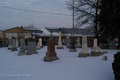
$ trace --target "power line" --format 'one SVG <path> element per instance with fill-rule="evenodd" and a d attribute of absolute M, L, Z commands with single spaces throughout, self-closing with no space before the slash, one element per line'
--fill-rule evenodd
<path fill-rule="evenodd" d="M 60 15 L 69 16 L 73 16 L 69 14 L 56 13 L 48 12 L 37 11 L 24 9 L 16 8 L 5 6 L 0 6 L 0 7 L 5 8 L 18 10 L 26 11 L 31 12 L 42 13 L 55 15 Z"/>

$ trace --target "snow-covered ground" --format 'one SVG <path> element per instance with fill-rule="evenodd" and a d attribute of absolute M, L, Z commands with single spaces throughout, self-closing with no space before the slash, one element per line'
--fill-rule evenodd
<path fill-rule="evenodd" d="M 6 48 L 0 48 L 0 80 L 114 80 L 114 76 L 112 68 L 113 56 L 118 52 L 116 51 L 120 51 L 120 50 L 100 50 L 103 51 L 108 51 L 108 54 L 105 54 L 101 56 L 97 57 L 96 57 L 78 58 L 81 48 L 77 48 L 77 52 L 69 52 L 69 48 L 68 50 L 64 45 L 64 49 L 56 49 L 57 56 L 59 57 L 59 60 L 51 62 L 44 62 L 43 60 L 47 50 L 47 45 L 40 50 L 36 50 L 38 51 L 38 54 L 21 56 L 17 56 L 19 51 L 12 52 Z M 103 61 L 103 56 L 107 55 L 108 59 L 107 61 Z M 90 53 L 92 49 L 91 48 L 87 48 L 89 49 L 89 51 Z"/>

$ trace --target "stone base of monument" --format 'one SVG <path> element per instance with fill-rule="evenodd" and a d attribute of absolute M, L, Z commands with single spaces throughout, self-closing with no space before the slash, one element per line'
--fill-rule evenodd
<path fill-rule="evenodd" d="M 12 48 L 12 46 L 8 46 L 8 50 L 11 50 Z"/>
<path fill-rule="evenodd" d="M 8 48 L 8 50 L 11 50 L 13 48 Z"/>
<path fill-rule="evenodd" d="M 118 49 L 115 47 L 109 47 L 109 49 Z"/>
<path fill-rule="evenodd" d="M 29 47 L 25 46 L 25 50 L 29 49 L 27 48 Z"/>
<path fill-rule="evenodd" d="M 65 49 L 62 47 L 57 47 L 57 49 Z"/>
<path fill-rule="evenodd" d="M 37 48 L 37 50 L 40 50 L 42 48 Z"/>
<path fill-rule="evenodd" d="M 93 57 L 98 56 L 102 55 L 102 53 L 100 52 L 93 52 L 92 50 L 91 55 L 91 56 L 95 56 Z"/>
<path fill-rule="evenodd" d="M 88 53 L 79 53 L 79 56 L 77 57 L 89 57 L 91 55 Z"/>
<path fill-rule="evenodd" d="M 36 51 L 27 51 L 26 55 L 27 53 L 27 55 L 38 54 L 38 52 Z"/>
<path fill-rule="evenodd" d="M 11 51 L 18 51 L 18 49 L 16 48 L 11 48 Z"/>
<path fill-rule="evenodd" d="M 68 48 L 70 48 L 70 46 L 65 46 Z"/>
<path fill-rule="evenodd" d="M 44 59 L 44 61 L 49 62 L 57 60 L 59 60 L 59 58 L 57 57 L 49 57 L 45 56 Z"/>
<path fill-rule="evenodd" d="M 18 56 L 26 55 L 26 53 L 22 53 L 20 52 L 19 51 Z"/>
<path fill-rule="evenodd" d="M 77 49 L 70 49 L 69 52 L 77 52 Z"/>
<path fill-rule="evenodd" d="M 81 46 L 77 46 L 76 48 L 83 48 Z"/>
<path fill-rule="evenodd" d="M 40 48 L 43 48 L 43 46 L 40 46 Z"/>

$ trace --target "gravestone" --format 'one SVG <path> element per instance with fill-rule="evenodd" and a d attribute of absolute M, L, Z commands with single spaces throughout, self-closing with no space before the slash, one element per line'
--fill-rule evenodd
<path fill-rule="evenodd" d="M 87 42 L 87 36 L 83 36 L 82 41 L 82 46 L 80 54 L 79 52 L 79 57 L 86 57 L 90 56 L 89 51 L 88 53 Z"/>
<path fill-rule="evenodd" d="M 27 50 L 28 43 L 29 41 L 29 37 L 32 37 L 29 35 L 25 35 L 24 40 L 25 38 L 25 49 Z"/>
<path fill-rule="evenodd" d="M 116 41 L 112 41 L 111 40 L 109 49 L 116 49 L 115 42 Z"/>
<path fill-rule="evenodd" d="M 25 51 L 26 49 L 25 48 L 25 44 L 24 39 L 21 39 L 20 42 L 20 50 L 18 54 L 18 56 L 25 55 L 26 55 Z"/>
<path fill-rule="evenodd" d="M 59 32 L 59 36 L 57 49 L 63 49 L 62 43 L 61 40 L 61 32 Z"/>
<path fill-rule="evenodd" d="M 67 44 L 66 47 L 69 48 L 70 48 L 71 45 L 69 36 L 68 35 L 66 40 Z"/>
<path fill-rule="evenodd" d="M 80 38 L 78 38 L 77 41 L 77 48 L 81 48 L 82 47 L 80 43 Z"/>
<path fill-rule="evenodd" d="M 71 40 L 71 45 L 69 51 L 70 52 L 76 52 L 77 50 L 75 46 L 75 38 L 73 36 Z"/>
<path fill-rule="evenodd" d="M 47 49 L 46 56 L 44 57 L 44 61 L 49 62 L 56 60 L 59 60 L 58 56 L 57 58 L 57 53 L 55 51 L 55 43 L 52 35 L 50 35 L 50 40 L 49 38 Z"/>
<path fill-rule="evenodd" d="M 39 39 L 40 48 L 43 48 L 42 42 L 42 38 Z"/>
<path fill-rule="evenodd" d="M 35 39 L 35 36 L 33 35 L 32 39 Z"/>
<path fill-rule="evenodd" d="M 40 44 L 40 42 L 37 42 L 37 50 L 40 50 L 41 49 Z"/>
<path fill-rule="evenodd" d="M 12 47 L 11 51 L 18 51 L 16 47 L 16 44 L 15 37 L 12 37 Z"/>
<path fill-rule="evenodd" d="M 100 50 L 100 47 L 97 46 L 97 39 L 94 39 L 94 45 L 91 52 L 91 56 L 100 56 L 102 54 Z"/>
<path fill-rule="evenodd" d="M 68 36 L 65 38 L 64 45 L 67 45 L 68 39 L 67 41 L 68 37 Z"/>
<path fill-rule="evenodd" d="M 12 48 L 12 39 L 10 37 L 9 40 L 8 50 L 11 50 Z"/>
<path fill-rule="evenodd" d="M 107 56 L 104 56 L 103 59 L 104 61 L 108 60 Z"/>
<path fill-rule="evenodd" d="M 38 52 L 36 50 L 36 44 L 35 40 L 31 38 L 29 42 L 28 43 L 28 50 L 26 54 L 28 55 L 37 54 Z"/>
<path fill-rule="evenodd" d="M 16 39 L 16 48 L 18 48 L 18 39 Z"/>

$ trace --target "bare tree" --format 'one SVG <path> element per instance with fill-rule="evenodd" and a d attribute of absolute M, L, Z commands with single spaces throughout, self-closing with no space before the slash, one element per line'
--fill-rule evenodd
<path fill-rule="evenodd" d="M 98 17 L 99 9 L 100 0 L 74 0 L 74 6 L 73 6 L 72 2 L 73 0 L 68 1 L 66 2 L 68 6 L 68 7 L 69 10 L 73 10 L 74 7 L 74 10 L 75 15 L 74 15 L 76 19 L 75 18 L 76 22 L 76 27 L 75 25 L 76 28 L 81 27 L 81 26 L 86 24 L 87 27 L 94 27 L 95 33 L 95 37 L 98 38 L 98 29 L 97 31 L 98 23 L 98 19 L 97 21 Z"/>

